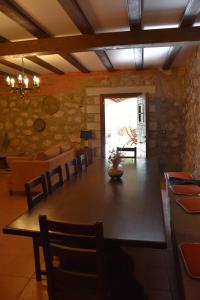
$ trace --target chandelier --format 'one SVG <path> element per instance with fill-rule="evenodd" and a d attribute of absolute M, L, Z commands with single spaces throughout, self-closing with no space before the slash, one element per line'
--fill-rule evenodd
<path fill-rule="evenodd" d="M 20 94 L 21 98 L 24 98 L 26 92 L 30 91 L 30 92 L 35 90 L 39 88 L 40 84 L 40 78 L 34 75 L 32 79 L 32 82 L 29 81 L 29 79 L 25 73 L 24 68 L 24 61 L 22 57 L 22 73 L 17 76 L 19 77 L 15 78 L 13 77 L 7 76 L 6 80 L 7 84 L 10 88 L 11 92 L 15 92 L 19 94 Z"/>

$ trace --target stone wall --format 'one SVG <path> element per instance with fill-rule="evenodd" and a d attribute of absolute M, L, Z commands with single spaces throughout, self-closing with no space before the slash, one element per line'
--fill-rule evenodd
<path fill-rule="evenodd" d="M 180 69 L 173 69 L 172 71 L 164 72 L 161 71 L 157 73 L 156 97 L 155 101 L 156 105 L 158 127 L 157 134 L 157 143 L 158 155 L 161 167 L 165 170 L 182 170 L 182 163 L 185 140 L 184 139 L 185 135 L 184 124 L 183 112 L 184 102 L 183 94 L 184 88 L 184 70 Z"/>
<path fill-rule="evenodd" d="M 183 164 L 183 168 L 188 171 L 192 172 L 196 176 L 200 177 L 200 116 L 200 56 L 200 48 L 197 49 L 192 57 L 188 62 L 185 69 L 184 86 L 185 86 L 184 97 L 184 108 L 183 112 L 185 129 L 185 141 L 186 139 Z"/>
<path fill-rule="evenodd" d="M 4 81 L 0 82 L 0 127 L 2 134 L 0 137 L 0 146 L 3 146 L 0 151 L 6 151 L 11 153 L 20 152 L 31 154 L 39 150 L 47 148 L 51 145 L 64 141 L 68 135 L 76 145 L 80 144 L 79 134 L 81 129 L 92 129 L 95 134 L 95 138 L 92 142 L 97 149 L 98 154 L 100 155 L 100 105 L 101 98 L 99 93 L 95 94 L 88 93 L 89 89 L 110 89 L 114 92 L 134 90 L 146 94 L 149 109 L 148 114 L 148 122 L 147 126 L 149 138 L 149 147 L 148 152 L 150 156 L 158 156 L 162 168 L 173 169 L 180 168 L 181 163 L 180 154 L 182 147 L 183 138 L 182 99 L 181 93 L 182 87 L 181 78 L 182 74 L 180 70 L 176 70 L 169 72 L 163 72 L 152 70 L 146 71 L 119 71 L 111 73 L 105 72 L 94 72 L 90 74 L 81 74 L 73 73 L 69 75 L 47 75 L 42 77 L 40 93 L 29 95 L 24 100 L 20 100 L 19 96 L 13 95 L 9 93 L 5 94 L 6 87 Z M 45 97 L 53 97 L 58 108 L 57 112 L 49 114 L 44 105 Z M 39 118 L 46 122 L 46 128 L 42 131 L 36 131 L 34 127 L 34 121 Z"/>

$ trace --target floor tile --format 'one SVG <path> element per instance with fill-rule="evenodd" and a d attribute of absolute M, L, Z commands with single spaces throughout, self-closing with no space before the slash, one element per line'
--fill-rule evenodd
<path fill-rule="evenodd" d="M 32 240 L 31 238 L 15 236 L 14 235 L 0 234 L 0 255 L 3 254 L 11 255 L 13 254 L 22 256 L 24 253 L 24 249 L 26 249 L 25 254 L 28 255 L 33 255 L 33 251 Z"/>
<path fill-rule="evenodd" d="M 30 278 L 34 272 L 34 260 L 32 256 L 23 255 L 19 256 L 15 255 L 0 255 L 0 274 L 3 275 L 3 274 L 10 275 L 20 276 L 28 278 Z"/>
<path fill-rule="evenodd" d="M 26 285 L 28 281 L 28 279 L 26 278 L 13 276 L 5 275 L 1 275 L 0 273 L 0 299 L 5 300 L 17 300 L 19 295 Z"/>
<path fill-rule="evenodd" d="M 34 279 L 31 279 L 27 285 L 22 292 L 20 296 L 17 300 L 48 300 L 47 290 L 46 285 L 46 281 L 44 280 L 40 281 L 42 282 L 38 282 Z"/>

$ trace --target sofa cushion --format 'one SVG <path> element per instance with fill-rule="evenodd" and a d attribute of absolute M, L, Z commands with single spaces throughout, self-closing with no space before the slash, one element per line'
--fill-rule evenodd
<path fill-rule="evenodd" d="M 61 153 L 67 152 L 68 150 L 72 149 L 72 144 L 68 142 L 61 144 L 60 145 Z"/>
<path fill-rule="evenodd" d="M 59 146 L 54 146 L 45 151 L 38 152 L 37 157 L 36 155 L 36 159 L 41 160 L 46 160 L 54 157 L 60 154 L 61 152 L 61 150 Z"/>

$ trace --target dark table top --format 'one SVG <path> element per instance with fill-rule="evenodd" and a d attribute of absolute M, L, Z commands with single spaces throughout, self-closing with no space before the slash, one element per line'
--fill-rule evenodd
<path fill-rule="evenodd" d="M 117 242 L 121 245 L 130 245 L 160 248 L 165 248 L 166 246 L 161 198 L 161 193 L 159 181 L 159 175 L 157 165 L 155 160 L 138 159 L 136 163 L 132 162 L 124 165 L 124 172 L 121 182 L 112 182 L 107 174 L 107 167 L 103 160 L 99 159 L 89 166 L 87 172 L 81 175 L 76 179 L 64 183 L 63 187 L 56 191 L 45 200 L 36 206 L 31 212 L 26 212 L 4 227 L 4 233 L 28 236 L 35 236 L 39 235 L 38 215 L 42 214 L 46 214 L 48 218 L 71 223 L 90 223 L 98 221 L 103 221 L 105 239 Z"/>

